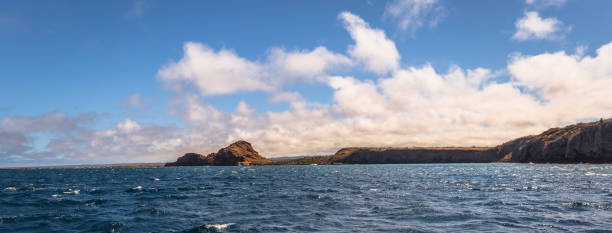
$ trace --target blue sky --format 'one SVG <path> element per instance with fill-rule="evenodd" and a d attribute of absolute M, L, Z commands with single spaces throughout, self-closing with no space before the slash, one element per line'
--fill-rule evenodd
<path fill-rule="evenodd" d="M 612 31 L 607 22 L 612 22 L 612 1 L 546 0 L 486 1 L 403 0 L 399 1 L 114 1 L 10 1 L 0 3 L 0 116 L 5 143 L 0 143 L 0 155 L 9 158 L 5 165 L 56 164 L 60 163 L 166 161 L 185 151 L 209 152 L 233 139 L 249 139 L 271 156 L 333 153 L 338 147 L 369 143 L 395 146 L 440 145 L 442 140 L 454 144 L 494 144 L 524 133 L 535 133 L 543 128 L 610 115 L 610 104 L 595 94 L 585 97 L 584 92 L 601 93 L 591 85 L 610 78 L 610 72 L 590 74 L 576 71 L 574 76 L 561 80 L 547 80 L 546 74 L 527 74 L 528 64 L 548 64 L 537 69 L 554 71 L 568 56 L 576 61 L 577 69 L 594 69 L 590 64 L 580 65 L 584 58 L 592 58 L 603 64 L 609 61 L 595 51 L 612 41 Z M 460 103 L 447 103 L 451 93 L 463 87 L 429 90 L 428 85 L 450 85 L 401 80 L 402 71 L 425 70 L 429 65 L 439 77 L 449 74 L 452 67 L 459 67 L 469 77 L 468 70 L 485 69 L 490 73 L 469 96 L 480 95 L 491 83 L 508 84 L 523 94 L 506 96 L 513 99 L 531 99 L 535 112 L 522 114 L 526 119 L 515 119 L 527 125 L 508 132 L 505 127 L 513 122 L 488 120 L 492 109 L 463 109 Z M 202 75 L 223 75 L 204 69 L 205 65 L 190 63 L 199 73 L 191 76 L 175 67 L 176 77 L 164 77 L 160 71 L 179 62 L 185 57 L 187 41 L 211 49 L 213 55 L 225 50 L 259 68 L 263 74 L 252 78 L 261 84 L 261 88 L 245 87 L 219 94 L 210 94 L 210 86 L 219 86 L 216 79 Z M 382 71 L 368 68 L 368 51 L 359 55 L 350 52 L 360 40 L 351 34 L 350 22 L 341 16 L 344 11 L 366 22 L 365 33 L 382 32 L 400 57 L 392 68 Z M 326 63 L 324 71 L 315 71 L 307 77 L 291 74 L 284 68 L 271 62 L 275 50 L 286 55 L 313 52 L 318 47 L 325 47 L 326 54 L 340 60 Z M 119 124 L 127 122 L 137 124 L 136 131 L 126 132 L 125 137 L 144 137 L 139 151 L 126 146 L 84 158 L 80 149 L 97 140 L 108 142 L 112 139 L 89 138 L 109 130 L 121 131 Z M 441 129 L 423 129 L 421 133 L 392 129 L 406 127 L 423 128 L 417 124 L 395 125 L 397 121 L 411 122 L 422 117 L 439 119 L 430 124 L 459 126 L 456 141 L 435 136 Z M 560 114 L 561 102 L 574 94 L 583 96 L 582 102 L 595 103 L 583 114 Z M 579 78 L 586 81 L 581 93 L 553 93 L 554 84 Z M 323 126 L 320 140 L 299 133 L 313 128 L 304 123 L 313 116 L 328 120 L 310 124 Z M 395 80 L 420 97 L 400 97 L 382 84 Z M 375 136 L 360 127 L 362 121 L 371 120 L 389 128 Z M 292 115 L 292 119 L 306 125 L 289 129 L 284 125 L 299 125 L 288 121 L 277 127 L 273 116 L 284 113 Z M 362 107 L 385 106 L 381 113 L 368 114 L 345 101 L 359 99 Z M 494 132 L 491 137 L 460 133 L 475 126 L 487 125 L 481 131 Z M 26 129 L 26 121 L 38 122 L 49 115 L 58 114 L 48 125 Z M 424 103 L 449 104 L 452 111 L 422 109 Z M 293 93 L 298 99 L 271 101 L 283 93 Z M 237 108 L 243 106 L 245 122 L 237 124 Z M 548 59 L 536 55 L 553 54 L 565 52 L 540 63 L 531 59 Z M 363 42 L 364 48 L 377 50 L 378 42 Z M 349 140 L 330 140 L 326 137 L 356 135 Z M 53 141 L 70 143 L 73 147 L 52 147 Z M 75 119 L 84 114 L 93 114 L 92 120 L 80 121 Z M 172 140 L 183 146 L 159 148 Z M 400 115 L 408 112 L 431 113 L 429 117 L 418 115 Z M 301 120 L 298 105 L 307 106 Z M 146 153 L 152 156 L 134 156 L 130 153 Z M 351 85 L 365 88 L 354 90 L 345 85 Z M 289 145 L 287 150 L 278 149 L 278 145 Z M 145 137 L 137 132 L 151 130 Z M 290 137 L 296 140 L 284 141 L 278 139 Z M 549 115 L 536 120 L 544 111 Z M 242 79 L 234 77 L 238 87 Z M 72 125 L 61 128 L 52 124 Z M 271 132 L 287 132 L 280 136 Z M 190 135 L 188 139 L 176 135 Z"/>

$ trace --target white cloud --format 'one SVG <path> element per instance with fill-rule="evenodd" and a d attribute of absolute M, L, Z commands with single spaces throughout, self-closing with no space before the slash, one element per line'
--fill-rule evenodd
<path fill-rule="evenodd" d="M 213 106 L 205 102 L 201 99 L 199 95 L 186 93 L 180 93 L 172 102 L 173 106 L 178 107 L 172 111 L 177 113 L 185 119 L 189 124 L 202 127 L 224 128 L 224 120 L 227 116 L 227 114 L 222 112 Z"/>
<path fill-rule="evenodd" d="M 598 48 L 596 57 L 576 55 L 569 55 L 564 52 L 547 53 L 531 56 L 517 56 L 508 66 L 508 70 L 515 78 L 518 84 L 536 92 L 539 96 L 545 100 L 551 112 L 556 114 L 556 118 L 563 121 L 572 121 L 572 119 L 583 119 L 604 117 L 608 115 L 612 105 L 609 88 L 612 84 L 612 42 Z M 571 113 L 567 109 L 572 109 Z"/>
<path fill-rule="evenodd" d="M 331 77 L 329 83 L 330 86 L 335 90 L 334 95 L 334 99 L 337 103 L 337 106 L 340 112 L 347 116 L 362 115 L 375 115 L 384 114 L 386 111 L 386 101 L 384 97 L 380 95 L 375 84 L 369 81 L 363 82 L 357 80 L 351 77 Z"/>
<path fill-rule="evenodd" d="M 444 8 L 439 5 L 437 0 L 395 0 L 387 3 L 384 14 L 397 20 L 399 28 L 403 30 L 408 30 L 413 32 L 427 24 L 432 27 L 437 25 L 444 16 Z"/>
<path fill-rule="evenodd" d="M 330 52 L 324 47 L 320 46 L 311 51 L 307 51 L 307 50 L 288 52 L 278 48 L 275 48 L 271 50 L 270 60 L 271 70 L 276 70 L 280 75 L 284 75 L 292 77 L 311 77 L 324 74 L 328 70 L 336 67 L 347 66 L 353 64 L 350 59 L 343 55 Z"/>
<path fill-rule="evenodd" d="M 348 30 L 356 45 L 350 45 L 348 52 L 350 56 L 365 64 L 367 69 L 377 73 L 382 74 L 398 69 L 399 67 L 400 56 L 396 48 L 395 43 L 386 37 L 386 36 L 383 30 L 371 28 L 362 18 L 349 12 L 343 12 L 338 16 L 344 21 L 346 30 Z"/>
<path fill-rule="evenodd" d="M 612 117 L 612 100 L 609 88 L 612 84 L 612 42 L 600 47 L 595 56 L 568 54 L 564 51 L 531 55 L 517 55 L 508 61 L 506 77 L 495 77 L 501 73 L 482 67 L 470 69 L 452 65 L 447 72 L 439 72 L 428 64 L 416 67 L 399 67 L 399 54 L 390 73 L 379 76 L 357 77 L 346 75 L 327 75 L 328 69 L 338 65 L 321 65 L 301 74 L 317 74 L 333 90 L 333 102 L 328 104 L 312 102 L 297 92 L 288 92 L 278 89 L 271 89 L 269 102 L 289 102 L 289 109 L 281 111 L 261 111 L 249 105 L 249 100 L 238 102 L 233 112 L 225 112 L 204 101 L 201 95 L 189 92 L 189 88 L 177 90 L 176 97 L 170 104 L 174 112 L 183 117 L 188 126 L 142 124 L 132 119 L 125 119 L 109 129 L 99 130 L 84 124 L 95 119 L 95 115 L 83 114 L 72 116 L 59 112 L 27 117 L 4 117 L 0 122 L 0 157 L 5 165 L 15 155 L 32 160 L 59 161 L 51 159 L 61 155 L 65 160 L 73 162 L 124 162 L 169 161 L 186 152 L 210 153 L 234 140 L 243 139 L 250 141 L 261 154 L 267 157 L 312 154 L 330 154 L 344 146 L 481 146 L 494 145 L 521 136 L 538 133 L 545 129 L 585 120 Z M 270 74 L 269 67 L 279 67 L 270 62 L 262 64 L 241 58 L 231 52 L 215 51 L 196 47 L 196 56 L 187 51 L 184 59 L 160 69 L 160 77 L 168 72 L 164 79 L 176 79 L 198 88 L 201 94 L 212 93 L 199 86 L 201 79 L 216 82 L 215 77 L 202 76 L 201 64 L 210 65 L 208 59 L 217 58 L 226 63 L 210 69 L 221 74 L 234 73 L 223 69 L 233 62 L 246 67 L 256 66 L 255 70 Z M 362 19 L 349 13 L 340 15 L 346 21 L 349 32 L 363 30 L 361 33 L 377 35 L 378 40 L 388 41 L 383 32 L 369 27 Z M 371 50 L 361 57 L 377 57 L 378 47 L 359 46 L 364 41 L 361 36 L 354 36 L 356 43 L 354 50 Z M 320 54 L 334 54 L 324 49 L 281 53 L 306 56 L 327 57 Z M 35 139 L 39 133 L 52 134 L 46 146 L 35 145 Z M 264 80 L 268 77 L 255 75 L 247 78 L 262 82 L 265 87 L 273 86 Z M 195 63 L 189 59 L 201 56 L 210 56 Z M 231 91 L 248 91 L 240 88 Z M 280 67 L 292 67 L 283 63 Z"/>
<path fill-rule="evenodd" d="M 566 0 L 527 0 L 525 1 L 527 5 L 538 8 L 555 7 L 561 7 L 568 1 Z"/>
<path fill-rule="evenodd" d="M 255 62 L 239 56 L 231 50 L 222 49 L 217 52 L 200 43 L 188 42 L 184 46 L 184 57 L 178 62 L 167 64 L 158 71 L 158 76 L 168 85 L 177 89 L 184 89 L 183 86 L 195 85 L 202 95 L 209 96 L 227 94 L 243 91 L 272 91 L 277 89 L 285 83 L 299 79 L 311 80 L 331 70 L 352 65 L 352 61 L 344 55 L 334 53 L 321 46 L 311 51 L 306 50 L 296 51 L 288 51 L 278 48 L 272 48 L 266 63 Z"/>
<path fill-rule="evenodd" d="M 541 18 L 538 12 L 534 11 L 526 11 L 523 17 L 517 20 L 515 24 L 517 32 L 513 35 L 512 39 L 518 40 L 522 41 L 532 39 L 546 39 L 550 40 L 559 39 L 563 37 L 565 33 L 571 29 L 564 26 L 562 22 L 555 18 Z"/>
<path fill-rule="evenodd" d="M 123 122 L 121 122 L 117 124 L 117 128 L 120 132 L 129 133 L 139 130 L 143 127 L 138 123 L 128 118 Z"/>
<path fill-rule="evenodd" d="M 187 42 L 184 46 L 184 56 L 180 61 L 166 65 L 158 71 L 158 76 L 165 82 L 194 84 L 200 91 L 204 95 L 212 95 L 227 94 L 239 91 L 245 91 L 268 90 L 272 89 L 271 85 L 267 83 L 265 71 L 261 65 L 238 56 L 233 51 L 222 49 L 217 52 L 205 45 L 193 42 Z"/>

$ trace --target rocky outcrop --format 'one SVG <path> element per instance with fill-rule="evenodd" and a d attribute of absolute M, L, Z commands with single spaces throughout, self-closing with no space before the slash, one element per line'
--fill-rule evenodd
<path fill-rule="evenodd" d="M 516 139 L 505 143 L 497 147 L 497 154 L 503 157 L 501 161 L 506 162 L 530 162 L 539 163 L 543 162 L 560 163 L 577 163 L 581 162 L 590 163 L 612 163 L 612 119 L 607 119 L 589 123 L 581 123 L 561 128 L 552 128 L 538 135 L 528 136 Z"/>
<path fill-rule="evenodd" d="M 166 164 L 165 166 L 233 166 L 241 164 L 257 165 L 269 163 L 269 160 L 261 156 L 258 152 L 254 150 L 250 143 L 241 140 L 231 144 L 227 147 L 220 149 L 218 152 L 209 154 L 205 156 L 195 153 L 188 153 L 178 158 L 176 162 Z"/>
<path fill-rule="evenodd" d="M 473 162 L 515 162 L 556 163 L 577 163 L 581 162 L 592 163 L 612 163 L 612 119 L 588 123 L 581 123 L 561 128 L 552 128 L 538 135 L 527 136 L 513 140 L 492 148 L 367 148 L 343 148 L 332 157 L 331 161 L 335 163 L 364 164 L 379 163 L 450 163 Z"/>
<path fill-rule="evenodd" d="M 495 162 L 501 158 L 495 152 L 495 148 L 474 148 L 470 147 L 462 148 L 446 148 L 442 147 L 438 148 L 423 148 L 416 147 L 412 148 L 346 148 L 342 149 L 332 156 L 332 161 L 336 163 L 357 164 L 389 164 L 412 163 L 467 163 L 490 162 Z"/>

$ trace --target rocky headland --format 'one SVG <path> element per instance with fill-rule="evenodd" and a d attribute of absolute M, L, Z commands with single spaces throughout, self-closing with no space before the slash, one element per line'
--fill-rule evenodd
<path fill-rule="evenodd" d="M 331 156 L 322 156 L 272 161 L 262 157 L 247 141 L 239 141 L 206 156 L 195 153 L 188 153 L 181 157 L 175 162 L 166 164 L 166 166 L 210 166 L 255 165 L 295 165 L 318 164 L 390 164 L 413 163 L 487 163 L 491 162 L 544 163 L 612 163 L 612 119 L 586 123 L 580 123 L 561 128 L 552 128 L 538 135 L 532 135 L 519 138 L 494 147 L 409 147 L 405 148 L 381 147 L 357 147 L 343 148 Z"/>
<path fill-rule="evenodd" d="M 225 166 L 248 165 L 261 165 L 269 163 L 271 161 L 261 156 L 257 151 L 255 151 L 250 143 L 241 140 L 233 143 L 227 147 L 220 149 L 218 152 L 209 154 L 206 156 L 195 153 L 188 153 L 178 158 L 176 162 L 168 163 L 164 166 Z"/>
<path fill-rule="evenodd" d="M 580 123 L 561 128 L 552 128 L 538 135 L 525 136 L 491 148 L 478 148 L 462 147 L 450 148 L 446 147 L 424 148 L 343 148 L 333 155 L 331 161 L 338 163 L 356 164 L 407 163 L 477 163 L 486 162 L 551 163 L 612 163 L 612 118 L 589 123 Z"/>
<path fill-rule="evenodd" d="M 538 135 L 522 137 L 502 144 L 494 148 L 495 151 L 500 158 L 499 162 L 523 162 L 546 163 L 612 163 L 612 119 L 601 120 L 595 122 L 574 124 L 563 128 L 552 128 Z"/>

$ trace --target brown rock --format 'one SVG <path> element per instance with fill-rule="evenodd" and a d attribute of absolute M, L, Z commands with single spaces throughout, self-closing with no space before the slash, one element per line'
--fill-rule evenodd
<path fill-rule="evenodd" d="M 467 163 L 490 162 L 494 162 L 500 159 L 493 148 L 469 147 L 415 147 L 411 148 L 344 148 L 337 152 L 331 159 L 333 163 L 360 164 L 390 164 L 413 163 Z"/>
<path fill-rule="evenodd" d="M 594 163 L 612 163 L 612 119 L 588 123 L 580 123 L 561 128 L 552 128 L 538 135 L 522 137 L 492 148 L 472 148 L 468 147 L 448 148 L 443 147 L 437 148 L 344 148 L 338 151 L 330 160 L 335 163 L 370 164 L 375 163 L 383 164 L 388 163 L 437 163 L 484 162 L 513 162 L 562 163 L 577 163 L 581 162 Z"/>
<path fill-rule="evenodd" d="M 270 161 L 263 157 L 256 151 L 252 147 L 250 143 L 241 140 L 231 144 L 227 147 L 221 149 L 216 153 L 212 153 L 206 156 L 194 153 L 188 153 L 183 156 L 178 158 L 176 162 L 172 163 L 168 163 L 164 166 L 205 166 L 209 165 L 216 166 L 234 166 L 240 163 L 244 164 L 257 165 L 268 163 Z"/>
<path fill-rule="evenodd" d="M 527 136 L 507 142 L 497 147 L 499 154 L 511 162 L 540 162 L 563 163 L 577 163 L 581 162 L 596 163 L 612 163 L 612 119 L 608 119 L 589 123 L 581 123 L 572 125 L 562 128 L 552 128 L 538 135 Z"/>

